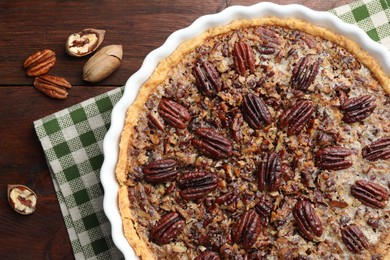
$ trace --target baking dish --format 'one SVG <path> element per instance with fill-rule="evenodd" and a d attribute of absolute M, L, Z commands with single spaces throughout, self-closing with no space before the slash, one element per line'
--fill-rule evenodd
<path fill-rule="evenodd" d="M 170 35 L 164 44 L 147 55 L 140 69 L 130 77 L 126 83 L 125 91 L 122 98 L 113 109 L 112 116 L 111 126 L 103 142 L 103 146 L 105 158 L 101 171 L 101 180 L 105 191 L 104 204 L 104 209 L 107 216 L 111 223 L 112 229 L 112 236 L 115 244 L 123 253 L 126 259 L 137 259 L 136 255 L 127 241 L 124 235 L 122 227 L 122 222 L 118 208 L 117 193 L 119 187 L 114 173 L 118 157 L 120 136 L 124 125 L 127 109 L 135 99 L 139 90 L 143 83 L 147 80 L 161 60 L 170 55 L 181 43 L 198 35 L 210 28 L 227 24 L 235 20 L 271 16 L 284 18 L 291 17 L 302 19 L 315 25 L 327 28 L 337 33 L 345 36 L 357 42 L 361 47 L 372 55 L 380 64 L 386 73 L 390 74 L 390 55 L 387 49 L 383 46 L 371 40 L 364 31 L 356 26 L 345 23 L 330 13 L 314 11 L 306 7 L 299 5 L 280 5 L 264 2 L 250 6 L 234 6 L 227 8 L 221 12 L 216 14 L 202 16 L 195 21 L 188 27 L 177 31 Z"/>

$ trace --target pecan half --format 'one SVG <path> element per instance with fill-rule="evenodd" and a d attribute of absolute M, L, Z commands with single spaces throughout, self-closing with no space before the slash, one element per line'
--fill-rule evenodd
<path fill-rule="evenodd" d="M 242 110 L 243 116 L 246 122 L 253 128 L 259 130 L 268 125 L 272 122 L 272 118 L 267 106 L 262 98 L 255 95 L 251 93 L 249 93 L 244 97 Z"/>
<path fill-rule="evenodd" d="M 217 188 L 218 181 L 218 177 L 216 174 L 207 172 L 188 172 L 179 177 L 178 181 L 178 185 L 181 190 L 179 193 L 181 197 L 187 200 L 194 200 L 202 198 Z"/>
<path fill-rule="evenodd" d="M 259 215 L 253 210 L 244 212 L 237 221 L 232 231 L 232 241 L 237 244 L 241 243 L 244 249 L 249 249 L 253 246 L 261 232 L 261 221 Z"/>
<path fill-rule="evenodd" d="M 59 99 L 66 99 L 68 95 L 67 89 L 73 88 L 72 87 L 72 86 L 68 81 L 61 77 L 52 76 L 46 75 L 41 75 L 43 76 L 36 77 L 33 84 L 36 89 L 43 93 L 52 98 Z"/>
<path fill-rule="evenodd" d="M 381 209 L 385 208 L 388 202 L 389 196 L 389 191 L 385 188 L 380 185 L 373 182 L 362 180 L 357 180 L 351 187 L 351 194 L 360 201 L 364 204 L 370 207 L 374 208 Z"/>
<path fill-rule="evenodd" d="M 261 224 L 264 226 L 268 226 L 270 219 L 272 211 L 273 205 L 272 201 L 268 199 L 263 195 L 262 195 L 259 200 L 258 204 L 255 207 L 255 209 L 258 214 L 260 218 Z"/>
<path fill-rule="evenodd" d="M 323 232 L 322 225 L 321 221 L 318 216 L 317 216 L 313 207 L 309 202 L 304 200 L 299 200 L 295 205 L 292 211 L 293 216 L 297 224 L 299 232 L 303 237 L 309 240 L 313 240 L 315 236 L 320 237 Z"/>
<path fill-rule="evenodd" d="M 266 43 L 266 44 L 261 45 L 257 48 L 259 53 L 265 55 L 267 55 L 275 53 L 276 50 L 274 46 L 271 44 Z"/>
<path fill-rule="evenodd" d="M 210 251 L 204 251 L 204 252 L 197 256 L 194 260 L 220 260 L 220 258 L 218 254 L 214 252 Z"/>
<path fill-rule="evenodd" d="M 271 191 L 276 191 L 279 187 L 281 183 L 281 161 L 280 156 L 276 153 L 273 152 L 266 155 L 263 162 L 261 163 L 260 168 L 258 172 L 258 182 L 259 190 L 262 191 L 266 190 Z"/>
<path fill-rule="evenodd" d="M 185 222 L 184 220 L 180 218 L 179 214 L 175 212 L 171 212 L 166 214 L 165 214 L 150 231 L 149 236 L 150 240 L 159 245 L 163 245 L 169 243 L 171 240 L 175 238 L 181 233 L 185 226 Z"/>
<path fill-rule="evenodd" d="M 154 116 L 150 113 L 147 115 L 148 121 L 148 123 L 150 127 L 152 127 L 156 128 L 161 131 L 164 131 L 164 126 L 162 122 L 161 122 Z"/>
<path fill-rule="evenodd" d="M 171 159 L 160 159 L 162 160 L 157 160 L 150 163 L 143 167 L 143 171 L 145 180 L 152 183 L 163 183 L 175 180 L 175 179 L 178 174 L 177 167 L 177 163 L 175 160 Z"/>
<path fill-rule="evenodd" d="M 364 146 L 362 150 L 362 154 L 363 158 L 368 160 L 371 161 L 375 161 L 381 159 L 385 160 L 390 158 L 390 137 L 384 137 L 375 141 L 368 145 Z"/>
<path fill-rule="evenodd" d="M 352 164 L 352 160 L 351 159 L 347 159 L 347 157 L 351 155 L 351 151 L 349 149 L 339 146 L 328 146 L 318 150 L 315 155 L 315 164 L 318 168 L 326 170 L 340 170 L 348 168 L 353 165 Z"/>
<path fill-rule="evenodd" d="M 259 27 L 253 32 L 258 35 L 263 43 L 270 44 L 271 44 L 276 47 L 280 46 L 281 42 L 280 38 L 278 34 L 272 30 L 265 27 Z"/>
<path fill-rule="evenodd" d="M 47 73 L 54 65 L 56 61 L 56 57 L 54 52 L 51 50 L 47 49 L 45 50 L 36 52 L 27 58 L 24 63 L 23 66 L 25 69 L 28 76 L 39 76 Z"/>
<path fill-rule="evenodd" d="M 361 230 L 355 224 L 351 224 L 342 228 L 341 229 L 342 240 L 347 248 L 354 253 L 360 253 L 363 249 L 368 249 L 369 245 L 368 239 L 367 238 Z"/>
<path fill-rule="evenodd" d="M 163 98 L 160 102 L 158 107 L 158 111 L 159 113 L 167 123 L 173 127 L 181 129 L 187 128 L 186 127 L 191 118 L 190 114 L 189 113 L 185 107 L 178 103 L 172 100 Z"/>
<path fill-rule="evenodd" d="M 306 91 L 313 82 L 319 71 L 319 66 L 320 62 L 318 60 L 311 64 L 308 64 L 308 58 L 306 57 L 302 57 L 299 61 L 294 67 L 292 72 L 291 83 L 292 87 L 299 90 Z"/>
<path fill-rule="evenodd" d="M 216 203 L 222 205 L 220 204 L 228 205 L 234 202 L 238 199 L 238 195 L 236 191 L 234 190 L 229 192 L 228 192 L 222 195 L 221 195 L 215 199 L 215 201 Z"/>
<path fill-rule="evenodd" d="M 250 73 L 254 73 L 255 69 L 255 58 L 252 50 L 250 45 L 248 43 L 244 42 L 236 42 L 233 49 L 233 58 L 236 70 L 240 73 L 241 77 L 245 75 L 247 71 L 248 68 L 250 72 Z"/>
<path fill-rule="evenodd" d="M 287 135 L 295 135 L 299 133 L 307 123 L 311 117 L 312 113 L 314 112 L 314 108 L 312 102 L 307 100 L 300 100 L 295 104 L 290 107 L 281 114 L 280 119 L 280 128 L 284 128 L 288 126 Z"/>
<path fill-rule="evenodd" d="M 198 149 L 202 153 L 205 155 L 215 159 L 223 159 L 232 156 L 233 152 L 232 147 L 232 143 L 231 141 L 214 130 L 210 128 L 199 128 L 195 130 L 195 134 L 201 138 L 196 140 L 196 138 L 192 139 L 192 145 Z"/>
<path fill-rule="evenodd" d="M 368 117 L 374 110 L 376 108 L 376 104 L 374 103 L 376 99 L 372 96 L 370 95 L 362 95 L 364 96 L 352 97 L 354 98 L 349 98 L 344 102 L 341 104 L 340 108 L 343 112 L 343 121 L 347 123 L 352 123 L 361 121 Z"/>
<path fill-rule="evenodd" d="M 221 91 L 222 87 L 222 81 L 217 71 L 214 66 L 214 65 L 207 61 L 202 61 L 204 62 L 199 62 L 193 69 L 193 74 L 196 80 L 197 86 L 200 92 L 207 96 L 213 97 L 213 96 L 217 95 L 217 93 Z"/>

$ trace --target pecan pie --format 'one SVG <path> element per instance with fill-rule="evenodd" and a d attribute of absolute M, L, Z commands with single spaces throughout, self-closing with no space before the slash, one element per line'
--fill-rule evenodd
<path fill-rule="evenodd" d="M 183 44 L 172 54 L 161 62 L 147 82 L 143 85 L 136 100 L 129 109 L 120 145 L 120 156 L 116 171 L 117 178 L 120 184 L 119 201 L 125 235 L 137 254 L 143 259 L 386 259 L 390 245 L 390 206 L 389 202 L 390 176 L 390 79 L 375 60 L 351 40 L 300 20 L 269 17 L 250 20 L 240 20 L 223 27 L 214 28 Z"/>

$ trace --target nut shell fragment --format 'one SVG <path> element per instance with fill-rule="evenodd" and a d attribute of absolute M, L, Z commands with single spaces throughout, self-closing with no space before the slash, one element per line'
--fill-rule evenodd
<path fill-rule="evenodd" d="M 18 184 L 12 184 L 14 185 L 9 184 L 7 188 L 7 191 L 8 201 L 12 208 L 18 213 L 23 215 L 27 215 L 31 214 L 35 211 L 37 202 L 37 196 L 34 191 L 33 191 L 29 188 L 26 186 Z"/>
<path fill-rule="evenodd" d="M 84 66 L 83 71 L 83 80 L 88 81 L 93 83 L 98 82 L 106 78 L 120 66 L 123 56 L 123 52 L 122 45 L 110 45 L 102 48 L 91 57 Z"/>
<path fill-rule="evenodd" d="M 70 55 L 76 57 L 80 57 L 85 56 L 93 52 L 100 46 L 104 39 L 105 31 L 96 29 L 88 28 L 76 33 L 71 34 L 68 38 L 66 42 L 66 52 Z"/>

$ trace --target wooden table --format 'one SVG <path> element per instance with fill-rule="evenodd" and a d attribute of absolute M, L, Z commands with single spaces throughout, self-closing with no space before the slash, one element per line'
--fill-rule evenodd
<path fill-rule="evenodd" d="M 161 45 L 170 34 L 176 30 L 187 26 L 201 15 L 218 12 L 228 6 L 240 4 L 249 5 L 259 1 L 253 0 L 210 0 L 197 2 L 193 0 L 165 1 L 160 0 L 146 1 L 50 1 L 10 0 L 0 2 L 0 135 L 0 259 L 74 259 L 73 253 L 43 152 L 33 127 L 33 121 L 60 110 L 125 84 L 128 77 L 138 70 L 145 56 L 152 50 Z M 64 45 L 66 38 L 72 33 L 80 31 L 85 28 L 94 28 L 107 30 L 103 45 L 122 44 L 124 51 L 123 61 L 120 68 L 105 80 L 97 84 L 90 84 L 82 80 L 82 67 L 89 57 L 75 58 L 66 55 Z M 50 99 L 39 92 L 32 87 L 33 78 L 27 77 L 22 67 L 24 60 L 33 53 L 45 49 L 56 51 L 57 61 L 50 74 L 66 78 L 73 86 L 67 99 L 63 101 Z M 36 212 L 29 216 L 22 216 L 13 211 L 8 204 L 6 194 L 7 184 L 23 184 L 29 186 L 38 194 L 39 202 Z M 306 0 L 281 0 L 273 2 L 281 4 L 297 3 L 305 5 L 316 10 L 327 10 L 351 2 L 351 0 L 310 1 Z"/>

